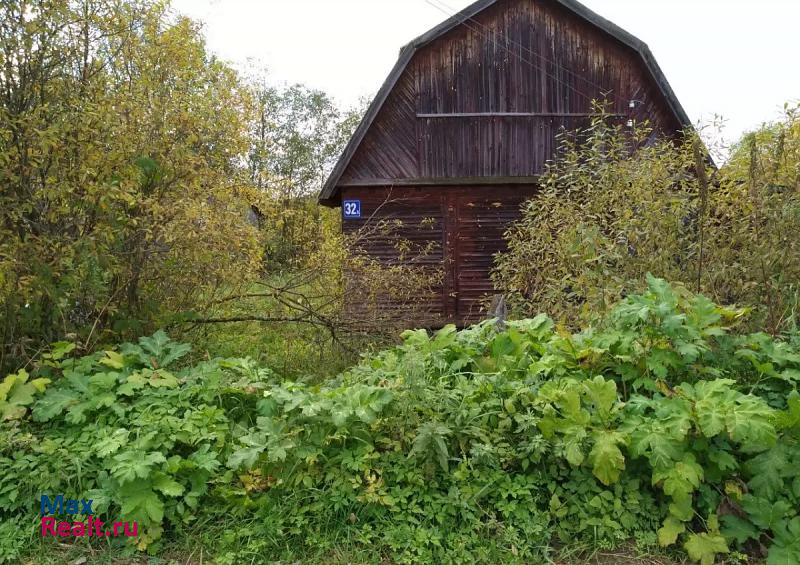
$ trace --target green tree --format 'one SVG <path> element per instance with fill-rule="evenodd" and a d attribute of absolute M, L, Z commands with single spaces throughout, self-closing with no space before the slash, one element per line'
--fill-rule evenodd
<path fill-rule="evenodd" d="M 0 365 L 8 367 L 35 354 L 46 343 L 71 335 L 87 348 L 112 333 L 159 324 L 199 300 L 207 300 L 222 288 L 247 278 L 260 261 L 256 230 L 245 223 L 244 178 L 239 164 L 247 149 L 247 124 L 244 117 L 249 95 L 230 68 L 207 53 L 197 25 L 188 19 L 169 17 L 168 3 L 148 0 L 76 0 L 72 1 L 12 0 L 0 4 L 0 290 L 2 314 Z"/>
<path fill-rule="evenodd" d="M 256 70 L 251 78 L 253 104 L 250 128 L 251 144 L 248 152 L 247 165 L 251 182 L 257 191 L 254 196 L 255 207 L 265 242 L 265 265 L 268 271 L 300 267 L 313 251 L 318 241 L 327 235 L 323 231 L 326 224 L 322 217 L 327 212 L 316 204 L 316 196 L 362 114 L 361 107 L 344 111 L 324 92 L 299 85 L 282 88 L 270 85 L 264 73 Z"/>

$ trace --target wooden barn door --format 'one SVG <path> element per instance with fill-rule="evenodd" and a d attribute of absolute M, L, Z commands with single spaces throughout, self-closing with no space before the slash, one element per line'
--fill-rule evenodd
<path fill-rule="evenodd" d="M 446 309 L 450 319 L 461 324 L 473 323 L 486 317 L 484 301 L 495 293 L 490 276 L 496 253 L 507 250 L 504 235 L 510 224 L 520 217 L 520 206 L 526 197 L 532 196 L 532 191 L 521 186 L 509 188 L 477 187 L 473 189 L 458 189 L 450 191 L 446 198 Z"/>

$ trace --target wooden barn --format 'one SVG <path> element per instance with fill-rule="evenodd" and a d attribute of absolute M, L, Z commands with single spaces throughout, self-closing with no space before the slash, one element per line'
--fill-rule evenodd
<path fill-rule="evenodd" d="M 426 260 L 442 269 L 441 285 L 435 289 L 435 299 L 426 304 L 426 325 L 435 327 L 452 321 L 460 325 L 481 318 L 481 305 L 493 290 L 489 275 L 495 254 L 504 248 L 503 232 L 519 215 L 520 204 L 537 193 L 537 177 L 555 153 L 557 132 L 585 125 L 591 118 L 592 100 L 607 99 L 612 113 L 624 122 L 649 120 L 656 135 L 674 135 L 691 123 L 645 43 L 573 0 L 480 0 L 405 46 L 392 72 L 379 91 L 319 195 L 320 204 L 342 208 L 344 232 L 350 233 L 379 220 L 398 220 L 403 223 L 396 236 L 430 248 Z M 376 236 L 365 244 L 365 251 L 386 264 L 403 260 L 390 238 Z"/>

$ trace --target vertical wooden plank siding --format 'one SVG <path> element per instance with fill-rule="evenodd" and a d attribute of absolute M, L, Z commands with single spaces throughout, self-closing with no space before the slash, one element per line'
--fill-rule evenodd
<path fill-rule="evenodd" d="M 415 300 L 416 312 L 413 316 L 407 306 L 387 300 L 384 306 L 410 325 L 437 326 L 450 322 L 465 324 L 480 319 L 487 295 L 493 294 L 490 276 L 495 254 L 505 249 L 504 233 L 519 216 L 522 202 L 536 193 L 535 179 L 557 152 L 557 134 L 588 124 L 594 99 L 605 98 L 617 123 L 648 121 L 654 128 L 653 138 L 674 135 L 682 129 L 680 119 L 638 51 L 554 0 L 505 0 L 494 3 L 417 49 L 410 57 L 335 185 L 342 198 L 361 200 L 362 219 L 342 221 L 345 233 L 354 234 L 382 221 L 399 222 L 392 236 L 378 230 L 363 240 L 362 251 L 388 266 L 410 260 L 397 249 L 397 241 L 405 240 L 431 251 L 418 263 L 442 276 L 433 296 Z"/>
<path fill-rule="evenodd" d="M 559 5 L 549 0 L 513 0 L 499 2 L 419 51 L 409 63 L 340 180 L 341 185 L 385 184 L 389 180 L 484 176 L 537 176 L 556 151 L 556 135 L 563 129 L 571 130 L 588 120 L 577 115 L 591 113 L 591 100 L 605 97 L 621 120 L 649 121 L 655 128 L 654 135 L 673 134 L 681 128 L 637 53 Z M 464 113 L 484 116 L 450 117 Z M 629 100 L 636 100 L 636 108 L 629 108 Z"/>
<path fill-rule="evenodd" d="M 520 217 L 520 208 L 525 199 L 535 195 L 535 187 L 528 185 L 509 186 L 427 187 L 402 188 L 376 187 L 352 187 L 344 189 L 343 198 L 361 200 L 362 219 L 343 221 L 343 231 L 350 236 L 362 233 L 362 248 L 372 257 L 387 265 L 401 264 L 409 258 L 401 254 L 396 244 L 403 239 L 419 248 L 431 249 L 420 259 L 415 259 L 413 264 L 429 268 L 432 276 L 441 268 L 442 283 L 436 290 L 436 298 L 423 305 L 414 304 L 424 309 L 426 316 L 412 321 L 429 327 L 452 322 L 460 325 L 481 319 L 484 298 L 493 292 L 490 276 L 495 254 L 505 250 L 504 232 L 512 222 Z M 381 222 L 387 222 L 393 227 L 390 234 L 377 228 Z M 406 315 L 401 305 L 386 304 L 385 308 L 396 308 L 399 316 Z"/>
<path fill-rule="evenodd" d="M 365 188 L 348 188 L 343 191 L 343 198 L 361 200 L 361 219 L 342 220 L 344 234 L 357 239 L 357 252 L 364 252 L 382 264 L 389 266 L 407 263 L 410 257 L 402 252 L 403 244 L 408 243 L 412 250 L 414 265 L 430 272 L 431 279 L 437 279 L 444 265 L 446 255 L 444 246 L 446 221 L 443 209 L 443 195 L 426 189 L 408 188 L 369 187 Z M 446 284 L 438 284 L 432 297 L 420 297 L 411 305 L 397 304 L 388 299 L 382 300 L 378 307 L 393 312 L 408 323 L 429 326 L 439 326 L 448 319 L 445 304 Z M 357 310 L 358 289 L 350 304 Z M 414 249 L 424 249 L 424 253 L 413 253 Z"/>
<path fill-rule="evenodd" d="M 455 203 L 456 223 L 455 243 L 452 253 L 455 263 L 456 320 L 460 322 L 475 322 L 485 317 L 484 303 L 487 296 L 494 293 L 490 277 L 496 254 L 506 250 L 504 235 L 509 226 L 521 216 L 520 208 L 525 199 L 535 195 L 532 187 L 517 186 L 474 189 L 463 189 L 454 191 L 452 198 Z"/>

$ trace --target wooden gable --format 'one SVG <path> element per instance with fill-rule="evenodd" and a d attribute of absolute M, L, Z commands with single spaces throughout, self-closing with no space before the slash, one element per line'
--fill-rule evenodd
<path fill-rule="evenodd" d="M 672 135 L 690 123 L 645 44 L 572 0 L 481 0 L 403 48 L 397 65 L 370 108 L 319 197 L 323 204 L 338 205 L 342 186 L 450 185 L 531 182 L 555 154 L 557 132 L 585 124 L 592 110 L 591 100 L 607 99 L 620 120 L 648 120 L 655 128 L 654 135 Z"/>

